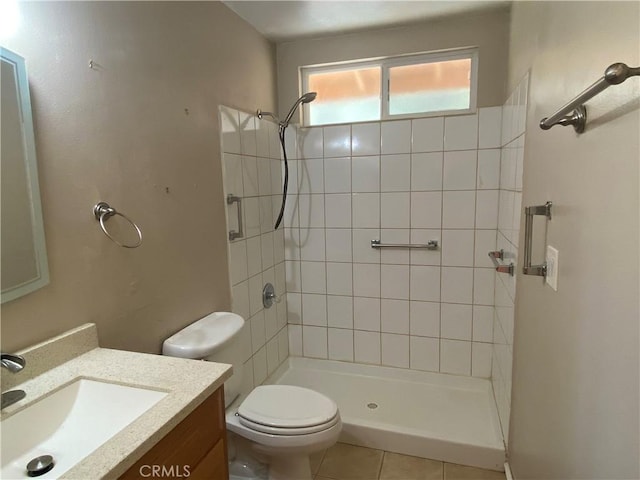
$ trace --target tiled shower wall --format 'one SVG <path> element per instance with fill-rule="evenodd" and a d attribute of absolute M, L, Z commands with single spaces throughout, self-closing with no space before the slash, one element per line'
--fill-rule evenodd
<path fill-rule="evenodd" d="M 494 271 L 487 253 L 495 248 L 498 212 L 502 107 L 482 108 L 475 114 L 300 129 L 289 135 L 288 148 L 292 180 L 286 216 L 285 246 L 290 352 L 294 355 L 484 377 L 491 376 L 494 304 Z M 370 248 L 372 238 L 387 243 L 421 243 L 436 239 L 441 247 L 437 251 L 397 249 L 379 250 Z"/>
<path fill-rule="evenodd" d="M 502 141 L 500 179 L 497 248 L 505 251 L 505 263 L 513 262 L 517 266 L 519 233 L 522 211 L 522 181 L 528 84 L 529 78 L 528 73 L 516 87 L 503 107 L 501 134 Z M 511 384 L 513 349 L 514 310 L 516 277 L 496 272 L 495 289 L 495 310 L 493 332 L 493 345 L 492 382 L 503 434 L 506 443 L 508 438 L 511 397 Z"/>
<path fill-rule="evenodd" d="M 253 115 L 222 106 L 220 107 L 224 194 L 242 197 L 242 218 L 244 234 L 243 238 L 228 242 L 229 268 L 232 291 L 232 311 L 242 316 L 246 322 L 240 337 L 244 366 L 244 394 L 261 383 L 289 356 L 288 343 L 286 301 L 282 294 L 282 301 L 267 309 L 262 306 L 262 287 L 268 282 L 274 284 L 277 293 L 285 291 L 284 235 L 283 229 L 274 232 L 274 212 L 278 211 L 281 199 L 281 149 L 278 140 L 277 127 L 273 122 L 258 119 Z M 227 231 L 238 231 L 238 207 L 236 203 L 227 206 Z"/>

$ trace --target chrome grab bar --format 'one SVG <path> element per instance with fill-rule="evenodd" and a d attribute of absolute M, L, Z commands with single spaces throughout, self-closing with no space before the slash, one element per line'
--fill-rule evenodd
<path fill-rule="evenodd" d="M 390 244 L 386 243 L 384 244 L 378 239 L 372 239 L 371 242 L 371 248 L 379 249 L 380 248 L 397 248 L 418 249 L 437 250 L 439 245 L 437 240 L 430 240 L 425 244 Z"/>
<path fill-rule="evenodd" d="M 227 205 L 231 205 L 236 202 L 238 207 L 237 209 L 238 231 L 233 230 L 229 230 L 228 237 L 230 241 L 244 237 L 243 229 L 242 214 L 242 198 L 238 196 L 231 194 L 227 194 L 226 201 Z"/>
<path fill-rule="evenodd" d="M 587 117 L 586 110 L 583 104 L 612 85 L 616 85 L 624 82 L 628 77 L 640 75 L 640 67 L 632 68 L 623 63 L 614 63 L 606 69 L 603 76 L 551 116 L 543 118 L 540 122 L 540 129 L 547 130 L 555 125 L 559 124 L 563 126 L 572 125 L 577 133 L 584 132 Z"/>
<path fill-rule="evenodd" d="M 527 275 L 541 276 L 546 277 L 547 271 L 547 266 L 546 262 L 539 265 L 531 265 L 531 257 L 533 230 L 533 217 L 536 215 L 544 215 L 549 221 L 552 218 L 551 213 L 552 202 L 548 201 L 543 205 L 531 206 L 525 208 L 525 233 L 524 250 L 523 273 Z"/>
<path fill-rule="evenodd" d="M 514 265 L 512 261 L 509 265 L 504 264 L 500 264 L 497 259 L 504 260 L 504 250 L 502 249 L 498 251 L 491 251 L 487 254 L 491 259 L 495 267 L 495 270 L 500 273 L 507 273 L 511 276 L 515 275 L 514 274 Z"/>

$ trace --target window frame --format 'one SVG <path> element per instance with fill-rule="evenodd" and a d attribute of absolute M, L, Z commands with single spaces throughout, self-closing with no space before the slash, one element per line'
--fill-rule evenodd
<path fill-rule="evenodd" d="M 299 77 L 300 95 L 308 90 L 308 79 L 310 74 L 325 73 L 363 69 L 363 68 L 380 67 L 381 72 L 380 105 L 380 118 L 371 121 L 381 121 L 401 119 L 431 117 L 449 115 L 459 115 L 476 113 L 477 107 L 477 97 L 479 50 L 477 46 L 417 53 L 402 55 L 341 62 L 329 63 L 299 67 Z M 442 110 L 401 114 L 389 114 L 390 86 L 390 69 L 396 67 L 456 60 L 471 59 L 471 69 L 469 109 Z M 346 122 L 331 124 L 310 125 L 309 110 L 304 108 L 303 121 L 303 126 L 307 127 L 331 125 L 350 123 L 364 123 L 362 122 Z"/>

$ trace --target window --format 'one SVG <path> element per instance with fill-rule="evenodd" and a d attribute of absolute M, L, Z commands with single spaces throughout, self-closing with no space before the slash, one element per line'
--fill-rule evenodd
<path fill-rule="evenodd" d="M 359 122 L 434 115 L 441 115 L 445 113 L 467 113 L 475 110 L 477 77 L 477 48 L 415 55 L 329 65 L 301 67 L 303 92 L 314 91 L 318 93 L 315 101 L 306 105 L 304 122 L 306 126 Z"/>

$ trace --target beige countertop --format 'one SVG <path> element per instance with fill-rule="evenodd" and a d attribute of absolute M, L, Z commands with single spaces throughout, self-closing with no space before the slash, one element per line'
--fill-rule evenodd
<path fill-rule="evenodd" d="M 58 478 L 85 480 L 119 477 L 209 396 L 222 385 L 231 374 L 231 365 L 101 348 L 97 346 L 97 333 L 94 325 L 88 324 L 22 352 L 27 360 L 27 370 L 32 359 L 37 374 L 16 385 L 11 384 L 9 388 L 20 388 L 26 392 L 26 398 L 2 411 L 1 419 L 6 418 L 73 381 L 83 378 L 167 392 L 165 397 L 75 466 Z M 82 346 L 75 349 L 77 356 L 71 355 L 74 348 L 68 344 L 74 340 Z M 46 364 L 53 368 L 46 369 Z"/>

